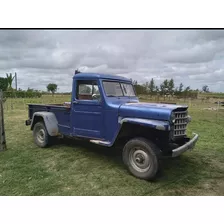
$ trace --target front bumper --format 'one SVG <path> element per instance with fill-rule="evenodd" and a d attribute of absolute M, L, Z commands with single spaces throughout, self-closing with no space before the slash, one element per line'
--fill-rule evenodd
<path fill-rule="evenodd" d="M 176 157 L 183 153 L 183 152 L 193 149 L 197 141 L 199 136 L 197 135 L 199 134 L 193 133 L 194 137 L 186 143 L 183 145 L 177 148 L 172 150 L 172 157 Z"/>

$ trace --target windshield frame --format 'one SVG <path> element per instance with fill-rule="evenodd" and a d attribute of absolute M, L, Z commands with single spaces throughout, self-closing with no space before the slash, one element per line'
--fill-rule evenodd
<path fill-rule="evenodd" d="M 103 90 L 105 94 L 106 97 L 120 97 L 118 98 L 123 97 L 137 97 L 135 89 L 132 83 L 131 82 L 127 82 L 118 80 L 102 80 L 102 84 Z M 123 95 L 118 95 L 114 96 L 107 94 L 104 84 L 106 82 L 116 83 L 119 84 L 122 94 Z M 130 85 L 132 87 L 134 95 L 125 95 L 124 91 L 122 87 L 122 84 Z"/>

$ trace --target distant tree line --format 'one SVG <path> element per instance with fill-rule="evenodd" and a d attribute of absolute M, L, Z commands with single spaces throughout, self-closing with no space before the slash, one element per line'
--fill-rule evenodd
<path fill-rule="evenodd" d="M 191 89 L 190 86 L 184 86 L 183 83 L 180 83 L 179 86 L 175 86 L 174 79 L 169 79 L 171 80 L 165 79 L 158 87 L 155 83 L 153 77 L 150 81 L 143 84 L 139 84 L 136 80 L 132 80 L 132 82 L 138 95 L 164 96 L 174 96 L 178 98 L 197 98 L 199 92 L 202 92 L 209 93 L 209 88 L 206 84 L 202 87 L 202 91 L 196 90 Z M 26 90 L 20 90 L 22 89 L 17 90 L 13 89 L 12 86 L 13 80 L 14 78 L 11 73 L 9 74 L 7 73 L 5 78 L 1 77 L 0 78 L 0 89 L 3 91 L 6 98 L 8 97 L 13 98 L 15 97 L 20 98 L 29 98 L 40 97 L 44 94 L 46 94 L 46 92 L 42 91 L 40 91 L 29 88 Z M 57 84 L 53 83 L 49 83 L 46 87 L 48 93 L 50 93 L 53 95 L 57 92 L 58 88 Z M 89 92 L 88 85 L 85 90 L 85 92 Z M 80 73 L 77 69 L 75 73 L 76 74 Z M 67 93 L 65 94 L 69 94 L 71 93 Z"/>
<path fill-rule="evenodd" d="M 143 84 L 139 84 L 136 80 L 133 80 L 132 82 L 135 88 L 138 95 L 149 95 L 154 96 L 152 95 L 163 96 L 174 96 L 178 98 L 197 98 L 199 92 L 198 88 L 197 90 L 193 90 L 188 86 L 184 87 L 183 83 L 180 83 L 180 85 L 176 87 L 173 79 L 167 80 L 169 79 L 165 79 L 158 87 L 155 83 L 154 79 L 152 78 L 150 81 Z"/>

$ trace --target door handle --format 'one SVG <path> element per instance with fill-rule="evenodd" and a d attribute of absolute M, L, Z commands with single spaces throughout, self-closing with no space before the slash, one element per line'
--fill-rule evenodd
<path fill-rule="evenodd" d="M 73 103 L 74 104 L 78 104 L 78 101 L 74 100 Z"/>

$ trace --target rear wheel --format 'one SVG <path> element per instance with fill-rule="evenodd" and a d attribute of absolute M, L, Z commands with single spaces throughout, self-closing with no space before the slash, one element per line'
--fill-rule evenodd
<path fill-rule="evenodd" d="M 44 148 L 48 146 L 49 145 L 50 137 L 43 122 L 39 122 L 34 125 L 33 133 L 34 141 L 38 147 Z"/>
<path fill-rule="evenodd" d="M 123 150 L 123 160 L 125 164 L 128 168 L 131 173 L 138 178 L 148 180 L 153 180 L 156 176 L 157 173 L 159 169 L 159 163 L 160 151 L 157 146 L 150 141 L 146 139 L 142 138 L 136 138 L 127 142 Z"/>

